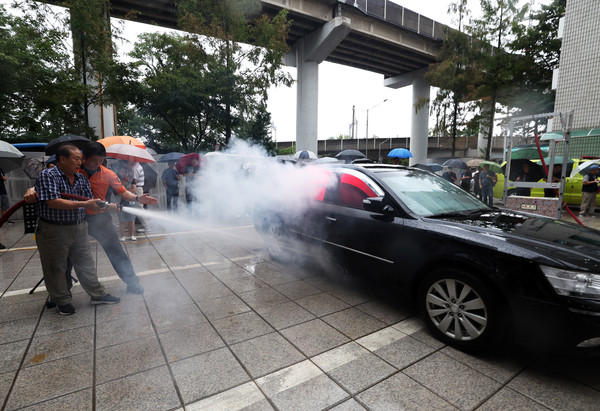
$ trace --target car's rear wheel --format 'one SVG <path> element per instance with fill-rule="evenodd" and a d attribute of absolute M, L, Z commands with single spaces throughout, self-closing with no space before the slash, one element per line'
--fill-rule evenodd
<path fill-rule="evenodd" d="M 426 323 L 438 339 L 456 348 L 466 351 L 484 351 L 501 342 L 501 337 L 505 322 L 501 315 L 501 310 L 498 300 L 489 287 L 471 274 L 460 270 L 452 269 L 441 269 L 433 272 L 425 278 L 421 285 L 419 292 L 420 308 Z"/>
<path fill-rule="evenodd" d="M 280 261 L 284 258 L 284 229 L 281 223 L 277 222 L 272 222 L 268 224 L 267 223 L 264 235 L 265 247 L 266 252 L 273 260 Z"/>

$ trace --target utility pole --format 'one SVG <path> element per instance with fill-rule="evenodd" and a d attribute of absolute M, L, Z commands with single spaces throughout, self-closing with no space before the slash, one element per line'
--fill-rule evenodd
<path fill-rule="evenodd" d="M 387 98 L 375 105 L 366 110 L 366 125 L 365 144 L 365 154 L 368 159 L 368 130 L 369 114 L 369 110 L 370 110 L 380 105 L 381 104 L 385 103 L 388 99 Z"/>
<path fill-rule="evenodd" d="M 353 105 L 352 110 L 352 119 L 351 134 L 350 138 L 353 139 L 355 138 L 355 105 Z"/>

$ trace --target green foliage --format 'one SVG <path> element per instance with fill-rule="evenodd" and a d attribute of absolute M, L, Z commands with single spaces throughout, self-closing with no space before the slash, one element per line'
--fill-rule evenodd
<path fill-rule="evenodd" d="M 130 77 L 122 82 L 131 86 L 128 94 L 130 103 L 138 109 L 134 116 L 127 117 L 122 129 L 132 135 L 140 133 L 150 141 L 149 146 L 178 148 L 182 151 L 213 151 L 217 145 L 226 146 L 233 135 L 261 144 L 270 152 L 274 152 L 274 146 L 270 136 L 270 116 L 265 109 L 268 89 L 272 85 L 291 84 L 291 78 L 281 69 L 283 54 L 287 51 L 286 36 L 289 25 L 285 11 L 272 18 L 260 14 L 260 1 L 195 1 L 181 0 L 176 3 L 180 14 L 179 25 L 191 34 L 182 35 L 160 34 L 143 34 L 130 56 L 134 59 Z M 257 44 L 251 46 L 241 42 Z"/>
<path fill-rule="evenodd" d="M 204 39 L 220 67 L 219 101 L 224 105 L 223 132 L 225 144 L 228 144 L 235 127 L 265 103 L 270 85 L 291 84 L 291 78 L 281 69 L 284 54 L 288 51 L 286 40 L 290 25 L 285 9 L 273 18 L 261 13 L 261 4 L 259 0 L 226 0 L 217 2 L 210 0 L 177 0 L 180 27 L 187 32 L 205 35 Z M 247 98 L 239 98 L 240 93 Z"/>
<path fill-rule="evenodd" d="M 554 108 L 555 94 L 551 89 L 553 69 L 558 66 L 560 54 L 561 40 L 557 38 L 559 20 L 564 14 L 567 0 L 554 0 L 550 5 L 541 5 L 540 10 L 532 13 L 527 24 L 521 24 L 515 29 L 516 37 L 509 45 L 510 50 L 519 55 L 515 68 L 517 74 L 515 78 L 518 87 L 514 87 L 517 92 L 505 97 L 503 104 L 515 107 L 520 111 L 514 114 L 520 116 L 548 112 L 552 112 Z"/>
<path fill-rule="evenodd" d="M 328 140 L 339 140 L 350 139 L 350 136 L 346 134 L 340 134 L 337 136 L 333 136 L 328 138 Z"/>
<path fill-rule="evenodd" d="M 296 152 L 296 146 L 294 143 L 292 146 L 285 148 L 281 148 L 277 149 L 277 154 L 280 155 L 294 155 Z"/>
<path fill-rule="evenodd" d="M 90 105 L 108 105 L 121 102 L 122 93 L 121 80 L 128 75 L 125 67 L 114 60 L 115 53 L 111 46 L 111 30 L 105 17 L 108 0 L 69 0 L 61 4 L 69 8 L 67 12 L 56 12 L 47 5 L 29 0 L 18 0 L 11 5 L 19 12 L 18 16 L 9 14 L 4 8 L 0 8 L 0 130 L 6 139 L 13 141 L 47 141 L 61 134 L 69 133 L 94 137 L 94 132 L 88 125 L 87 110 Z M 72 30 L 73 42 L 69 41 Z"/>
<path fill-rule="evenodd" d="M 40 141 L 47 141 L 63 133 L 88 134 L 90 130 L 83 120 L 77 101 L 78 97 L 89 90 L 81 83 L 75 70 L 68 52 L 64 45 L 67 36 L 66 31 L 45 26 L 46 9 L 39 5 L 22 4 L 22 14 L 17 17 L 10 14 L 0 5 L 0 131 L 4 139 L 15 142 Z"/>
<path fill-rule="evenodd" d="M 436 123 L 432 131 L 435 136 L 452 136 L 452 157 L 455 157 L 455 143 L 456 137 L 463 135 L 466 130 L 470 130 L 467 121 L 475 91 L 475 84 L 479 83 L 481 77 L 476 62 L 477 49 L 472 48 L 471 38 L 461 31 L 463 27 L 463 22 L 467 15 L 466 0 L 461 0 L 450 5 L 449 12 L 456 13 L 458 20 L 458 30 L 445 28 L 444 40 L 439 57 L 439 62 L 431 65 L 424 78 L 431 84 L 440 87 L 431 105 L 431 111 L 436 117 Z M 417 104 L 418 109 L 427 103 L 429 99 L 422 99 Z"/>

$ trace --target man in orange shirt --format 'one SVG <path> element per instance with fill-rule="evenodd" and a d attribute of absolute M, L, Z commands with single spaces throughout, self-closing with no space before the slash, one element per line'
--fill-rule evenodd
<path fill-rule="evenodd" d="M 127 284 L 127 293 L 142 294 L 144 289 L 139 285 L 139 279 L 136 275 L 129 258 L 121 246 L 118 235 L 113 224 L 111 216 L 107 213 L 103 212 L 88 212 L 86 218 L 88 225 L 88 233 L 92 236 L 101 244 L 119 277 Z M 106 149 L 101 143 L 93 142 L 83 149 L 84 158 L 82 168 L 78 171 L 89 180 L 92 190 L 93 197 L 97 199 L 106 200 L 108 188 L 112 187 L 119 196 L 127 201 L 153 205 L 157 204 L 158 200 L 146 194 L 139 197 L 129 191 L 123 186 L 115 173 L 107 168 L 101 165 L 106 157 Z M 37 201 L 35 191 L 29 189 L 25 197 L 26 202 L 32 202 Z M 117 204 L 111 204 L 108 210 L 116 210 Z"/>

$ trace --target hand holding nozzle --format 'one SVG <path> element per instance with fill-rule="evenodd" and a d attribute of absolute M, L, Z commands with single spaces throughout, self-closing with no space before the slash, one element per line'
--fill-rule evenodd
<path fill-rule="evenodd" d="M 110 203 L 106 201 L 100 200 L 99 199 L 96 203 L 101 209 L 113 211 L 113 210 L 118 211 L 122 211 L 122 205 L 114 203 Z"/>

